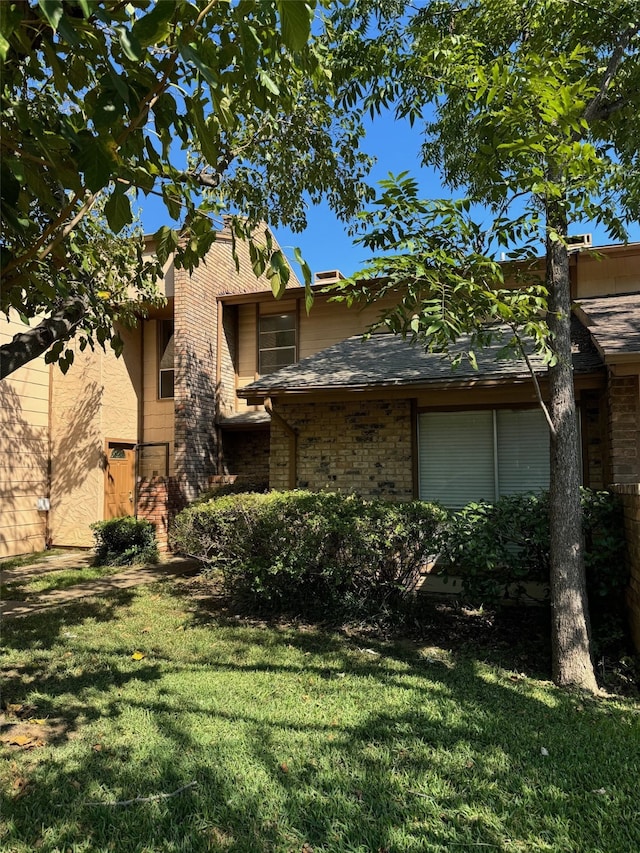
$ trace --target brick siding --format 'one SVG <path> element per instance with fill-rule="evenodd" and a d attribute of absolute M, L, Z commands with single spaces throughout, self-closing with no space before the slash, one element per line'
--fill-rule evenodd
<path fill-rule="evenodd" d="M 606 440 L 606 402 L 601 392 L 583 392 L 581 397 L 583 441 L 585 451 L 584 464 L 584 484 L 593 489 L 604 489 L 608 481 L 607 475 Z"/>
<path fill-rule="evenodd" d="M 179 484 L 175 478 L 157 477 L 153 478 L 144 478 L 138 483 L 137 506 L 137 517 L 147 520 L 154 524 L 159 552 L 164 554 L 168 549 L 168 534 L 171 522 L 175 516 L 184 506 L 184 501 Z"/>
<path fill-rule="evenodd" d="M 640 481 L 640 389 L 638 376 L 619 376 L 609 375 L 608 399 L 609 409 L 610 482 L 617 484 L 634 484 Z"/>
<path fill-rule="evenodd" d="M 223 452 L 225 471 L 230 474 L 249 475 L 259 481 L 267 483 L 269 479 L 270 434 L 268 428 L 260 430 L 244 430 L 235 432 L 227 431 L 223 432 Z"/>
<path fill-rule="evenodd" d="M 629 620 L 633 642 L 636 649 L 640 653 L 640 484 L 613 485 L 613 490 L 620 495 L 623 503 L 625 530 L 627 549 L 627 556 L 630 575 L 626 596 Z"/>
<path fill-rule="evenodd" d="M 232 255 L 232 245 L 228 234 L 222 232 L 207 255 L 206 261 L 189 274 L 184 270 L 176 270 L 174 286 L 175 368 L 175 467 L 184 500 L 193 500 L 207 485 L 209 477 L 218 473 L 218 451 L 215 423 L 221 389 L 216 388 L 216 353 L 218 325 L 217 295 L 269 291 L 270 285 L 266 277 L 256 278 L 252 270 L 247 246 L 240 241 L 236 246 L 239 270 Z M 230 367 L 233 355 L 232 317 L 222 330 L 223 348 L 227 345 L 227 356 L 222 359 L 223 408 L 228 408 L 235 391 L 235 379 L 231 379 Z M 293 272 L 288 286 L 300 286 Z"/>
<path fill-rule="evenodd" d="M 367 498 L 409 500 L 413 499 L 411 402 L 407 400 L 373 401 L 330 403 L 280 404 L 274 409 L 297 433 L 297 487 L 315 490 L 332 490 L 358 493 Z M 275 417 L 271 425 L 270 486 L 276 489 L 287 489 L 289 482 L 289 434 Z"/>

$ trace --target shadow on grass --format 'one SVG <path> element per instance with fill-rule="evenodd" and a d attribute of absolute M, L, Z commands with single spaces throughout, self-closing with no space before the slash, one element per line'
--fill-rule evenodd
<path fill-rule="evenodd" d="M 133 851 L 245 851 L 249 853 L 306 851 L 441 851 L 484 848 L 511 851 L 545 850 L 625 852 L 640 848 L 635 785 L 640 771 L 640 739 L 638 707 L 588 700 L 498 672 L 468 654 L 442 650 L 441 659 L 421 649 L 306 628 L 238 624 L 231 614 L 209 645 L 189 646 L 189 635 L 207 631 L 205 612 L 192 612 L 178 634 L 186 646 L 174 654 L 170 642 L 133 670 L 102 659 L 81 673 L 54 670 L 37 683 L 40 694 L 80 696 L 69 715 L 110 725 L 112 734 L 95 749 L 100 727 L 93 726 L 91 740 L 80 738 L 32 762 L 20 797 L 9 791 L 3 809 L 9 828 L 1 843 L 16 851 L 102 850 Z M 130 592 L 23 621 L 7 640 L 11 649 L 51 648 L 69 628 L 89 618 L 97 628 L 120 616 Z M 112 803 L 143 796 L 157 798 L 120 807 Z M 194 781 L 198 786 L 166 797 Z M 88 663 L 97 651 L 87 648 Z"/>

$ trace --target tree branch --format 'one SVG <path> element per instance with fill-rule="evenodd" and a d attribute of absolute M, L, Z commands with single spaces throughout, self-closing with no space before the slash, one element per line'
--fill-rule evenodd
<path fill-rule="evenodd" d="M 15 335 L 9 343 L 0 346 L 0 379 L 3 379 L 25 364 L 47 351 L 51 345 L 58 341 L 70 338 L 87 315 L 89 308 L 88 302 L 83 297 L 75 296 L 64 302 L 56 313 L 45 319 L 38 325 L 25 332 L 21 332 Z"/>
<path fill-rule="evenodd" d="M 551 435 L 556 435 L 556 430 L 551 418 L 548 408 L 543 399 L 538 379 L 522 341 L 516 326 L 514 324 L 510 324 L 513 333 L 518 345 L 518 347 L 524 359 L 533 382 L 537 399 L 542 410 L 550 430 Z"/>
<path fill-rule="evenodd" d="M 591 123 L 597 117 L 606 93 L 609 89 L 622 60 L 625 52 L 633 37 L 637 34 L 640 27 L 640 23 L 635 23 L 628 26 L 621 36 L 610 58 L 600 83 L 599 89 L 594 97 L 586 107 L 583 116 L 587 123 Z"/>

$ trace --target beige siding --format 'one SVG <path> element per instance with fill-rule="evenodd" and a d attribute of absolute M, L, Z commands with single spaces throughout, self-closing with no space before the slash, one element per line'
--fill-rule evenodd
<path fill-rule="evenodd" d="M 299 357 L 304 358 L 354 335 L 362 333 L 379 318 L 382 312 L 394 304 L 392 298 L 387 298 L 373 305 L 365 306 L 354 304 L 349 308 L 343 303 L 328 302 L 317 300 L 308 315 L 303 309 L 300 314 L 300 336 Z"/>
<path fill-rule="evenodd" d="M 38 358 L 0 382 L 0 558 L 40 550 L 46 546 L 46 513 L 37 511 L 37 499 L 48 495 L 48 411 L 50 371 L 43 358 Z M 0 331 L 0 342 L 5 343 L 25 327 L 18 321 L 6 323 L 3 319 Z"/>
<path fill-rule="evenodd" d="M 586 253 L 581 253 L 577 258 L 577 295 L 581 297 L 616 295 L 635 292 L 640 290 L 640 254 L 636 245 L 635 252 L 631 247 L 627 250 L 623 249 L 612 249 L 600 260 Z"/>
<path fill-rule="evenodd" d="M 174 443 L 174 399 L 159 399 L 158 394 L 158 342 L 157 335 L 158 325 L 156 320 L 149 320 L 144 323 L 144 377 L 143 381 L 144 391 L 143 434 L 141 438 L 143 442 L 169 442 L 169 476 L 173 476 L 175 468 Z"/>
<path fill-rule="evenodd" d="M 70 345 L 76 350 L 75 362 L 65 377 L 56 368 L 53 373 L 52 414 L 52 491 L 51 530 L 54 545 L 89 546 L 93 543 L 90 524 L 104 517 L 105 477 L 104 473 L 105 441 L 109 439 L 137 443 L 138 398 L 141 371 L 139 331 L 128 332 L 120 331 L 125 343 L 124 355 L 118 360 L 110 349 L 80 352 L 76 341 Z"/>
<path fill-rule="evenodd" d="M 257 375 L 257 349 L 256 304 L 238 305 L 238 343 L 237 386 L 242 387 L 253 381 Z M 248 406 L 244 400 L 238 399 L 236 405 L 236 412 L 240 412 L 254 409 L 256 407 Z"/>

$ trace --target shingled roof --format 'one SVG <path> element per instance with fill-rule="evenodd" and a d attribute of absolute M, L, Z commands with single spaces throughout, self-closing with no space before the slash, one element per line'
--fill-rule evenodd
<path fill-rule="evenodd" d="M 530 377 L 525 359 L 500 358 L 500 353 L 512 333 L 505 327 L 494 343 L 477 352 L 477 371 L 465 360 L 455 369 L 450 360 L 441 354 L 427 352 L 420 345 L 414 345 L 393 334 L 376 334 L 365 340 L 358 334 L 278 371 L 261 377 L 237 392 L 239 396 L 254 399 L 290 393 L 295 394 L 332 390 L 354 390 L 391 387 L 439 384 L 461 384 L 466 381 L 521 380 Z M 597 372 L 603 368 L 603 363 L 590 338 L 589 331 L 573 317 L 572 328 L 574 372 L 583 374 Z M 547 369 L 541 358 L 532 352 L 529 357 L 536 372 L 544 374 Z M 465 342 L 461 341 L 461 350 Z"/>
<path fill-rule="evenodd" d="M 578 299 L 577 313 L 581 320 L 589 329 L 597 347 L 607 361 L 614 361 L 621 356 L 640 355 L 640 293 L 596 298 Z"/>

